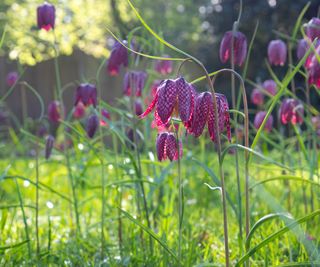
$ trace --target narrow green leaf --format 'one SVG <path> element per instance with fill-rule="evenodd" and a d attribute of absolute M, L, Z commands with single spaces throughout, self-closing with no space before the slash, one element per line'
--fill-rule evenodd
<path fill-rule="evenodd" d="M 171 255 L 173 256 L 176 261 L 178 261 L 178 259 L 177 257 L 174 253 L 168 246 L 165 242 L 161 240 L 161 238 L 150 229 L 146 226 L 141 223 L 141 222 L 137 220 L 133 217 L 127 212 L 120 208 L 119 208 L 120 210 L 126 217 L 137 225 L 154 239 Z"/>

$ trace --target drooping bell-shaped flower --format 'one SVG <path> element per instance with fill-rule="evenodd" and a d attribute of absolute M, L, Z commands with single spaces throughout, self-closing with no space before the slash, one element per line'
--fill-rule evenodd
<path fill-rule="evenodd" d="M 251 94 L 251 102 L 256 105 L 260 106 L 263 105 L 264 101 L 264 96 L 262 92 L 259 88 L 255 88 L 255 90 L 254 88 Z"/>
<path fill-rule="evenodd" d="M 273 80 L 266 80 L 264 81 L 262 86 L 264 90 L 268 93 L 273 96 L 275 96 L 277 92 L 277 85 L 275 81 Z"/>
<path fill-rule="evenodd" d="M 37 7 L 37 24 L 39 29 L 45 29 L 43 30 L 49 31 L 50 29 L 54 29 L 55 25 L 55 8 L 53 5 L 46 2 L 45 3 Z"/>
<path fill-rule="evenodd" d="M 97 115 L 94 114 L 90 116 L 87 121 L 86 130 L 87 134 L 89 138 L 93 138 L 99 126 L 99 119 Z"/>
<path fill-rule="evenodd" d="M 56 123 L 60 121 L 61 117 L 61 104 L 57 101 L 52 101 L 48 106 L 48 117 L 50 121 Z"/>
<path fill-rule="evenodd" d="M 43 137 L 48 133 L 48 129 L 47 128 L 44 124 L 41 124 L 37 126 L 36 131 L 36 135 L 39 137 Z"/>
<path fill-rule="evenodd" d="M 177 140 L 174 134 L 170 132 L 161 132 L 157 137 L 156 144 L 157 156 L 159 161 L 166 160 L 168 157 L 170 161 L 177 160 L 182 157 L 182 144 L 183 143 L 179 142 L 179 146 Z"/>
<path fill-rule="evenodd" d="M 308 72 L 308 82 L 311 86 L 312 84 L 314 85 L 318 88 L 320 88 L 320 64 L 318 60 L 318 56 L 320 55 L 320 45 L 316 50 L 317 55 L 314 54 L 311 58 L 307 68 Z"/>
<path fill-rule="evenodd" d="M 143 88 L 144 88 L 147 77 L 148 76 L 146 72 L 142 71 L 129 71 L 125 74 L 123 84 L 123 92 L 126 96 L 130 96 L 134 93 L 136 97 L 141 97 Z"/>
<path fill-rule="evenodd" d="M 83 83 L 85 84 L 81 84 L 77 87 L 75 101 L 74 105 L 76 106 L 79 102 L 82 102 L 85 107 L 86 107 L 92 104 L 95 108 L 97 104 L 97 89 L 95 85 L 87 83 Z"/>
<path fill-rule="evenodd" d="M 297 59 L 300 60 L 302 59 L 308 50 L 309 49 L 309 45 L 307 41 L 304 39 L 300 39 L 297 44 L 296 55 L 297 55 Z"/>
<path fill-rule="evenodd" d="M 83 103 L 82 102 L 78 102 L 78 104 L 74 107 L 73 116 L 76 119 L 80 119 L 84 117 L 86 113 L 86 109 Z"/>
<path fill-rule="evenodd" d="M 144 113 L 140 115 L 140 118 L 144 118 L 156 107 L 155 113 L 155 117 L 159 119 L 162 124 L 167 124 L 170 119 L 172 115 L 177 115 L 180 117 L 181 121 L 185 123 L 189 121 L 193 112 L 194 100 L 196 93 L 194 89 L 191 84 L 187 83 L 184 78 L 180 77 L 174 80 L 170 79 L 162 81 L 159 86 L 153 100 Z"/>
<path fill-rule="evenodd" d="M 288 99 L 284 99 L 281 105 L 279 115 L 280 113 L 280 119 L 282 124 L 287 124 L 290 122 L 295 125 L 295 124 L 299 123 L 300 125 L 303 121 L 303 118 L 304 108 L 302 104 L 299 100 L 291 98 L 286 98 Z"/>
<path fill-rule="evenodd" d="M 285 43 L 281 40 L 271 40 L 268 46 L 268 59 L 270 64 L 273 65 L 278 66 L 282 66 L 285 64 L 287 55 L 287 48 Z"/>
<path fill-rule="evenodd" d="M 108 125 L 106 121 L 107 120 L 111 120 L 111 116 L 109 112 L 105 109 L 104 108 L 101 110 L 101 114 L 102 118 L 100 121 L 100 125 L 102 126 L 106 126 Z"/>
<path fill-rule="evenodd" d="M 172 65 L 172 61 L 166 60 L 157 60 L 155 63 L 154 70 L 163 75 L 166 75 L 171 73 L 173 69 Z M 163 56 L 166 57 L 168 56 Z"/>
<path fill-rule="evenodd" d="M 128 66 L 128 53 L 127 48 L 126 48 L 120 43 L 116 41 L 113 47 L 109 58 L 107 62 L 107 69 L 109 74 L 113 76 L 115 76 L 119 74 L 119 71 L 122 64 L 123 66 L 126 67 Z M 125 40 L 121 42 L 126 45 L 129 44 Z"/>
<path fill-rule="evenodd" d="M 209 92 L 204 92 L 197 95 L 195 99 L 194 110 L 192 117 L 189 122 L 185 123 L 185 127 L 187 128 L 188 132 L 198 138 L 202 133 L 206 124 L 207 124 L 208 129 L 211 141 L 215 141 L 217 136 L 215 135 L 217 134 L 215 122 L 216 118 L 215 114 L 212 94 Z M 231 141 L 230 117 L 229 112 L 229 106 L 227 100 L 225 96 L 219 93 L 215 94 L 217 104 L 218 116 L 218 121 L 219 133 L 222 133 L 226 128 L 228 140 Z"/>
<path fill-rule="evenodd" d="M 226 63 L 229 59 L 231 62 L 232 43 L 233 41 L 233 54 L 234 64 L 241 66 L 245 60 L 247 53 L 247 41 L 246 36 L 242 33 L 238 31 L 227 31 L 224 35 L 222 40 L 220 44 L 220 51 L 219 53 L 221 62 Z"/>
<path fill-rule="evenodd" d="M 267 113 L 264 111 L 258 111 L 260 112 L 256 113 L 254 120 L 254 127 L 258 130 L 260 127 Z M 270 132 L 272 130 L 273 124 L 273 117 L 270 113 L 270 115 L 267 120 L 265 125 L 264 128 L 265 131 Z"/>
<path fill-rule="evenodd" d="M 11 71 L 13 72 L 9 72 L 6 77 L 6 82 L 9 87 L 13 86 L 17 81 L 19 76 L 17 72 L 15 71 Z"/>
<path fill-rule="evenodd" d="M 48 159 L 50 158 L 52 151 L 55 139 L 52 135 L 48 135 L 46 138 L 45 151 L 45 158 Z"/>
<path fill-rule="evenodd" d="M 320 38 L 320 19 L 315 17 L 313 17 L 307 24 L 305 28 L 305 32 L 308 38 L 312 41 L 317 38 Z"/>

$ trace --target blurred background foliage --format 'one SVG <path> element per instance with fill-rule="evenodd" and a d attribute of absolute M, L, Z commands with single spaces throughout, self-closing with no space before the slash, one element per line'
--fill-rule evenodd
<path fill-rule="evenodd" d="M 134 3 L 149 24 L 169 41 L 175 44 L 183 49 L 196 55 L 205 63 L 209 70 L 221 67 L 218 56 L 220 40 L 224 32 L 231 29 L 234 21 L 238 17 L 239 0 L 159 0 L 155 1 L 147 0 L 133 0 Z M 54 0 L 50 2 L 56 6 L 56 27 L 55 34 L 61 55 L 71 55 L 76 48 L 95 57 L 108 56 L 111 43 L 106 27 L 110 28 L 124 39 L 129 31 L 140 25 L 125 0 Z M 38 31 L 36 27 L 36 8 L 42 1 L 1 0 L 0 5 L 0 26 L 2 31 L 7 24 L 7 34 L 1 55 L 7 54 L 11 60 L 19 60 L 21 64 L 33 65 L 54 56 L 54 36 L 52 32 Z M 266 72 L 261 66 L 266 55 L 266 48 L 269 40 L 277 38 L 274 29 L 289 35 L 301 10 L 308 1 L 304 0 L 244 0 L 244 11 L 241 19 L 240 30 L 244 32 L 250 40 L 255 26 L 259 20 L 259 29 L 253 50 L 254 56 L 249 69 L 249 73 L 254 70 L 256 76 L 266 76 Z M 306 20 L 317 15 L 317 7 L 320 3 L 320 0 L 313 0 L 307 13 Z M 162 53 L 159 51 L 152 51 L 156 53 Z"/>

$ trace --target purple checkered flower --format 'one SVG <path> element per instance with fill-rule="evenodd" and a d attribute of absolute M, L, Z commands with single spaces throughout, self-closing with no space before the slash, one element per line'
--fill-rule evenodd
<path fill-rule="evenodd" d="M 55 8 L 53 5 L 46 2 L 45 3 L 37 7 L 37 24 L 39 29 L 45 29 L 43 30 L 49 31 L 50 29 L 54 29 L 55 25 Z"/>
<path fill-rule="evenodd" d="M 146 72 L 142 71 L 129 71 L 125 74 L 123 84 L 123 91 L 125 95 L 130 96 L 131 96 L 132 93 L 136 95 L 134 96 L 141 97 L 143 88 L 144 88 L 147 77 L 148 76 Z"/>
<path fill-rule="evenodd" d="M 166 160 L 168 157 L 170 161 L 177 160 L 182 157 L 182 144 L 180 141 L 178 146 L 177 140 L 174 134 L 170 132 L 161 132 L 157 137 L 156 144 L 157 156 L 159 161 Z M 179 146 L 179 151 L 178 152 L 178 148 Z"/>
<path fill-rule="evenodd" d="M 76 94 L 74 106 L 77 106 L 80 102 L 86 107 L 90 105 L 93 105 L 95 108 L 97 104 L 97 90 L 96 86 L 92 84 L 84 83 L 85 84 L 80 84 L 77 89 Z"/>
<path fill-rule="evenodd" d="M 193 112 L 194 100 L 196 93 L 194 89 L 191 84 L 187 83 L 184 78 L 180 77 L 174 80 L 170 79 L 161 82 L 151 103 L 143 114 L 140 115 L 140 118 L 144 118 L 156 107 L 155 113 L 155 117 L 158 117 L 162 124 L 167 124 L 170 120 L 171 116 L 179 116 L 181 120 L 185 123 L 189 121 Z"/>
<path fill-rule="evenodd" d="M 302 104 L 299 100 L 291 98 L 286 98 L 282 103 L 280 109 L 280 119 L 282 124 L 287 124 L 290 122 L 295 125 L 296 123 L 301 124 L 303 121 L 303 117 L 304 109 Z"/>
<path fill-rule="evenodd" d="M 224 34 L 224 35 L 220 45 L 220 52 L 219 52 L 221 63 L 225 63 L 230 59 L 231 62 L 232 43 L 233 41 L 233 54 L 234 64 L 241 66 L 245 60 L 247 53 L 247 41 L 246 36 L 242 33 L 238 31 L 229 31 Z"/>
<path fill-rule="evenodd" d="M 267 113 L 264 111 L 260 111 L 255 115 L 254 122 L 254 127 L 258 130 L 260 127 Z M 272 130 L 273 124 L 273 117 L 271 114 L 268 118 L 264 127 L 264 129 L 266 132 L 270 132 Z"/>
<path fill-rule="evenodd" d="M 282 66 L 285 64 L 287 55 L 287 48 L 285 43 L 281 40 L 273 40 L 269 43 L 268 48 L 268 55 L 269 63 L 272 65 L 278 66 Z"/>
<path fill-rule="evenodd" d="M 128 52 L 126 47 L 125 47 L 120 43 L 116 41 L 112 49 L 111 54 L 107 62 L 107 68 L 108 72 L 111 76 L 115 76 L 119 74 L 119 71 L 122 64 L 123 66 L 126 67 L 128 66 Z M 123 44 L 127 45 L 127 40 L 126 42 L 124 39 Z"/>

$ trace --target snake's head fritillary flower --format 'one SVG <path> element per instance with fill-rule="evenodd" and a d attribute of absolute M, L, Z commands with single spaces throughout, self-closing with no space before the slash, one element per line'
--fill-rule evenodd
<path fill-rule="evenodd" d="M 309 49 L 309 45 L 307 41 L 308 40 L 302 39 L 300 39 L 297 44 L 296 55 L 297 55 L 297 59 L 300 60 L 302 59 L 308 50 Z"/>
<path fill-rule="evenodd" d="M 210 139 L 214 142 L 216 139 L 216 134 L 217 134 L 215 122 L 216 118 L 214 110 L 213 98 L 211 92 L 204 92 L 197 95 L 195 99 L 194 110 L 192 117 L 189 122 L 186 123 L 185 126 L 190 134 L 192 134 L 196 137 L 199 137 L 202 133 L 206 124 L 208 128 Z M 229 107 L 227 99 L 224 95 L 216 93 L 215 95 L 217 104 L 218 116 L 218 121 L 219 133 L 222 133 L 226 128 L 227 132 L 227 136 L 229 141 L 231 140 L 231 133 L 230 122 Z"/>
<path fill-rule="evenodd" d="M 308 38 L 312 41 L 317 38 L 320 38 L 320 19 L 315 17 L 313 17 L 307 24 L 305 28 L 305 32 Z"/>
<path fill-rule="evenodd" d="M 270 94 L 270 95 L 275 96 L 277 92 L 277 85 L 275 81 L 273 80 L 267 80 L 263 82 L 262 86 L 264 90 Z"/>
<path fill-rule="evenodd" d="M 143 109 L 141 100 L 140 99 L 136 99 L 134 104 L 135 112 L 136 115 L 139 116 L 143 113 Z"/>
<path fill-rule="evenodd" d="M 273 65 L 278 66 L 282 66 L 285 64 L 287 55 L 287 47 L 285 43 L 281 40 L 271 40 L 268 46 L 268 59 L 270 64 Z"/>
<path fill-rule="evenodd" d="M 145 118 L 156 106 L 155 117 L 158 116 L 162 124 L 167 124 L 172 116 L 179 116 L 182 122 L 186 123 L 190 120 L 193 110 L 195 91 L 191 84 L 187 83 L 184 78 L 180 77 L 174 80 L 170 79 L 162 81 L 159 86 L 153 100 L 144 113 L 140 115 L 140 118 Z"/>
<path fill-rule="evenodd" d="M 75 104 L 74 102 L 75 107 L 79 102 L 82 102 L 84 105 L 86 107 L 90 105 L 93 105 L 95 108 L 97 104 L 97 89 L 95 85 L 87 83 L 85 83 L 79 85 L 76 91 Z"/>
<path fill-rule="evenodd" d="M 104 108 L 101 110 L 101 114 L 102 118 L 100 121 L 100 125 L 102 126 L 106 126 L 108 125 L 107 121 L 110 120 L 111 120 L 111 116 L 109 112 L 105 109 Z"/>
<path fill-rule="evenodd" d="M 36 135 L 40 137 L 44 137 L 48 132 L 48 131 L 47 127 L 43 124 L 42 124 L 38 125 L 38 126 L 36 130 Z"/>
<path fill-rule="evenodd" d="M 60 121 L 61 117 L 61 104 L 57 101 L 52 101 L 48 106 L 48 117 L 50 121 L 56 123 Z"/>
<path fill-rule="evenodd" d="M 318 56 L 320 55 L 320 45 L 316 50 L 317 55 L 314 54 L 311 59 L 308 66 L 308 83 L 311 84 L 315 85 L 318 88 L 320 88 L 320 64 L 317 57 Z"/>
<path fill-rule="evenodd" d="M 171 73 L 173 69 L 172 62 L 173 61 L 167 60 L 157 60 L 155 63 L 154 70 L 163 75 L 166 75 Z M 166 57 L 168 56 L 163 56 Z"/>
<path fill-rule="evenodd" d="M 90 116 L 87 121 L 86 130 L 87 134 L 89 138 L 93 138 L 99 126 L 99 119 L 97 115 L 94 114 Z"/>
<path fill-rule="evenodd" d="M 78 102 L 74 108 L 73 115 L 74 118 L 76 119 L 80 119 L 84 117 L 86 113 L 86 109 L 84 104 L 82 102 Z"/>
<path fill-rule="evenodd" d="M 224 35 L 220 45 L 220 52 L 219 52 L 221 63 L 225 63 L 230 59 L 231 62 L 232 42 L 233 44 L 233 54 L 234 64 L 241 66 L 245 60 L 247 53 L 247 40 L 246 36 L 242 33 L 238 31 L 227 31 Z"/>
<path fill-rule="evenodd" d="M 264 111 L 260 111 L 255 115 L 254 122 L 254 127 L 258 130 L 260 127 L 267 113 Z M 270 132 L 272 130 L 273 124 L 273 117 L 271 114 L 268 118 L 264 127 L 264 129 L 266 132 Z"/>
<path fill-rule="evenodd" d="M 142 71 L 129 71 L 125 74 L 123 84 L 123 92 L 126 96 L 130 96 L 133 94 L 137 97 L 141 97 L 143 88 L 144 88 L 147 77 L 148 76 L 146 72 Z"/>
<path fill-rule="evenodd" d="M 6 82 L 9 87 L 13 86 L 17 81 L 19 76 L 17 72 L 15 71 L 10 72 L 8 73 L 6 78 Z"/>
<path fill-rule="evenodd" d="M 43 30 L 49 31 L 50 29 L 54 29 L 55 25 L 55 8 L 53 5 L 46 2 L 45 3 L 37 7 L 37 24 L 39 29 L 45 29 Z"/>
<path fill-rule="evenodd" d="M 107 68 L 108 72 L 111 76 L 115 76 L 119 74 L 120 68 L 122 64 L 123 66 L 126 67 L 128 66 L 128 52 L 127 48 L 117 41 L 116 41 L 113 47 L 109 58 L 107 64 Z M 121 42 L 126 45 L 129 44 L 125 40 Z"/>
<path fill-rule="evenodd" d="M 254 88 L 251 94 L 251 102 L 256 105 L 260 106 L 263 105 L 264 101 L 264 96 L 262 92 L 259 88 L 255 88 L 255 90 Z"/>
<path fill-rule="evenodd" d="M 176 138 L 174 134 L 170 132 L 163 132 L 159 134 L 158 134 L 157 138 L 156 143 L 157 156 L 159 161 L 166 160 L 168 157 L 170 161 L 177 160 L 182 157 L 182 144 L 180 141 L 178 145 L 178 143 Z"/>
<path fill-rule="evenodd" d="M 45 151 L 45 158 L 48 159 L 50 158 L 54 143 L 55 140 L 53 136 L 52 135 L 48 135 L 46 138 Z"/>
<path fill-rule="evenodd" d="M 287 124 L 290 122 L 294 125 L 298 123 L 301 124 L 303 121 L 303 117 L 304 109 L 302 104 L 299 100 L 291 98 L 288 98 L 284 100 L 283 101 L 280 108 L 280 119 L 282 124 Z"/>

